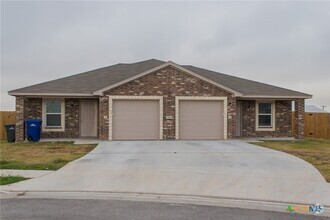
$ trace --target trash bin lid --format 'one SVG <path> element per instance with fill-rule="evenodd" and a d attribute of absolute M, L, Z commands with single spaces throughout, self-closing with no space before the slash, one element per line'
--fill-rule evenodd
<path fill-rule="evenodd" d="M 7 124 L 9 125 L 5 125 L 5 128 L 10 130 L 14 130 L 16 125 L 14 124 Z"/>
<path fill-rule="evenodd" d="M 42 122 L 42 120 L 25 120 L 24 122 L 37 123 Z"/>

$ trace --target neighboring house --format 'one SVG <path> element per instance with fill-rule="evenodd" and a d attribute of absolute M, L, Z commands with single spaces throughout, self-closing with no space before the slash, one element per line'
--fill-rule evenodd
<path fill-rule="evenodd" d="M 102 140 L 146 140 L 169 139 L 223 139 L 239 137 L 283 137 L 294 136 L 298 138 L 303 138 L 304 132 L 304 100 L 313 96 L 307 94 L 236 77 L 188 65 L 183 65 L 151 59 L 141 62 L 129 64 L 118 64 L 63 78 L 11 91 L 10 95 L 16 96 L 16 107 L 17 117 L 16 140 L 21 141 L 25 139 L 24 130 L 24 119 L 43 119 L 42 138 L 66 138 L 97 137 Z M 291 134 L 291 102 L 295 100 L 295 134 Z"/>
<path fill-rule="evenodd" d="M 314 105 L 305 105 L 305 112 L 312 113 L 328 113 L 327 111 L 323 110 L 324 109 L 318 107 Z"/>

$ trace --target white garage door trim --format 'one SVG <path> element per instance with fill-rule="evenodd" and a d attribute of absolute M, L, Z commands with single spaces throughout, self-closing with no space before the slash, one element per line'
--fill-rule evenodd
<path fill-rule="evenodd" d="M 161 96 L 109 96 L 109 140 L 113 140 L 113 100 L 159 100 L 159 108 L 160 114 L 159 112 L 160 117 L 160 121 L 159 126 L 160 124 L 159 133 L 159 139 L 163 139 L 163 97 Z"/>
<path fill-rule="evenodd" d="M 224 139 L 227 139 L 227 97 L 209 97 L 191 96 L 176 96 L 175 104 L 176 108 L 176 114 L 175 112 L 176 118 L 176 138 L 177 140 L 180 139 L 179 132 L 179 110 L 180 112 L 179 105 L 179 101 L 182 100 L 214 100 L 223 101 L 224 111 L 223 117 L 224 129 L 223 128 L 224 133 L 223 135 Z"/>

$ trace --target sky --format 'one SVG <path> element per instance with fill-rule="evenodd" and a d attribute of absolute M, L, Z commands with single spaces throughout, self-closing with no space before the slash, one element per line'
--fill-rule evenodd
<path fill-rule="evenodd" d="M 188 64 L 236 76 L 312 94 L 313 98 L 305 102 L 319 106 L 327 106 L 326 110 L 330 112 L 330 2 L 300 2 L 294 1 L 270 2 L 250 1 L 230 2 L 226 1 L 218 2 L 133 2 L 59 1 L 55 2 L 17 1 L 1 1 L 1 110 L 15 110 L 15 98 L 8 95 L 8 91 L 35 84 L 118 63 L 130 63 L 153 58 L 183 64 Z"/>

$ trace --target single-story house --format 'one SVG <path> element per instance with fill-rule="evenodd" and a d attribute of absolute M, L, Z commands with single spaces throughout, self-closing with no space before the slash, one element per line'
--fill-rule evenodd
<path fill-rule="evenodd" d="M 229 139 L 240 137 L 290 137 L 303 138 L 304 132 L 304 107 L 305 99 L 311 98 L 311 95 L 254 81 L 236 77 L 188 65 L 179 65 L 171 61 L 167 62 L 153 59 L 129 64 L 122 63 L 35 85 L 11 91 L 9 94 L 16 97 L 16 110 L 17 114 L 16 141 L 25 141 L 24 120 L 31 119 L 42 119 L 42 138 L 71 138 L 94 137 L 103 140 L 121 140 L 202 139 L 206 140 Z M 293 101 L 295 108 L 295 124 L 291 125 L 291 111 Z M 291 133 L 291 126 L 295 126 L 295 134 Z"/>
<path fill-rule="evenodd" d="M 325 110 L 315 105 L 305 105 L 305 112 L 308 113 L 330 113 Z"/>

